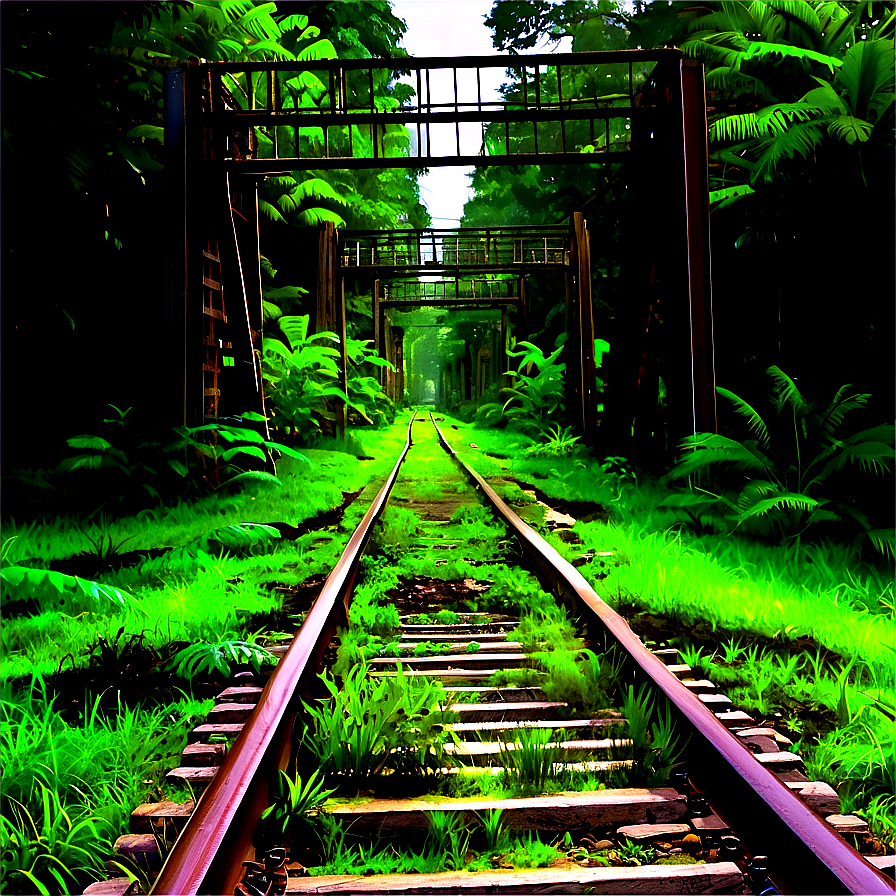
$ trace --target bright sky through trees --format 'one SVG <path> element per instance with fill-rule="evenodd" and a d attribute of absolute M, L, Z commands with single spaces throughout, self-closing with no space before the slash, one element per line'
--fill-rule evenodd
<path fill-rule="evenodd" d="M 407 22 L 408 29 L 402 43 L 412 56 L 487 56 L 497 53 L 492 44 L 492 32 L 484 23 L 492 8 L 492 0 L 393 0 L 394 13 Z M 432 167 L 429 174 L 420 179 L 421 198 L 433 217 L 433 227 L 451 227 L 457 225 L 468 197 L 469 177 L 473 167 Z M 483 70 L 482 99 L 497 98 L 497 89 L 505 79 L 502 69 Z M 477 125 L 469 125 L 467 131 L 461 133 L 462 152 L 479 152 L 481 140 Z M 432 151 L 435 156 L 443 151 L 437 143 L 439 139 L 454 141 L 454 126 L 446 126 L 445 134 L 432 133 Z M 453 87 L 446 81 L 443 85 L 434 80 L 432 84 L 432 99 L 446 101 Z M 533 52 L 548 52 L 554 47 L 538 47 Z M 568 50 L 568 40 L 561 43 L 561 50 Z"/>

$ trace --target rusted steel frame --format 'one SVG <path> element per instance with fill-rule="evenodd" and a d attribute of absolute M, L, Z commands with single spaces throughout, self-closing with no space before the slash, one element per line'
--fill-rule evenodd
<path fill-rule="evenodd" d="M 541 582 L 589 624 L 598 623 L 622 648 L 643 676 L 664 693 L 677 715 L 684 720 L 692 732 L 691 747 L 700 756 L 699 766 L 689 765 L 692 779 L 698 771 L 712 788 L 710 799 L 718 814 L 737 820 L 737 831 L 750 853 L 769 855 L 776 877 L 791 893 L 893 894 L 893 881 L 869 863 L 832 828 L 802 802 L 799 797 L 758 762 L 749 750 L 647 649 L 622 618 L 600 598 L 581 574 L 528 526 L 503 502 L 485 480 L 455 453 L 433 419 L 441 444 L 482 490 L 500 516 L 519 539 Z"/>
<path fill-rule="evenodd" d="M 579 211 L 573 215 L 573 262 L 576 279 L 574 306 L 571 310 L 569 333 L 571 339 L 570 352 L 567 361 L 571 366 L 570 372 L 571 402 L 577 409 L 576 427 L 586 444 L 593 444 L 596 427 L 596 374 L 594 362 L 594 337 L 591 284 L 590 242 L 585 219 Z"/>
<path fill-rule="evenodd" d="M 288 650 L 263 689 L 257 705 L 233 747 L 227 753 L 215 777 L 206 790 L 170 852 L 150 894 L 232 894 L 242 872 L 240 862 L 253 859 L 251 839 L 261 811 L 269 804 L 268 785 L 288 763 L 293 722 L 302 696 L 312 678 L 318 674 L 323 655 L 337 627 L 345 622 L 359 563 L 374 526 L 381 514 L 411 443 L 412 416 L 403 453 L 358 526 Z"/>
<path fill-rule="evenodd" d="M 233 127 L 254 125 L 315 127 L 326 128 L 366 124 L 393 124 L 485 122 L 498 123 L 560 122 L 623 119 L 647 120 L 658 117 L 663 107 L 643 105 L 637 106 L 611 107 L 581 107 L 567 111 L 562 116 L 557 109 L 537 110 L 497 109 L 485 112 L 474 109 L 467 111 L 454 111 L 452 107 L 443 112 L 434 112 L 425 109 L 401 108 L 395 111 L 362 111 L 349 114 L 317 110 L 285 110 L 275 113 L 258 110 L 227 109 L 201 113 L 198 117 L 202 123 L 211 126 Z M 315 156 L 303 156 L 312 162 Z M 553 154 L 549 152 L 540 153 L 536 149 L 536 154 Z"/>
<path fill-rule="evenodd" d="M 510 233 L 514 238 L 525 237 L 528 233 L 534 238 L 546 235 L 566 238 L 572 229 L 567 226 L 535 225 L 506 225 L 499 228 L 465 227 L 443 228 L 432 227 L 415 229 L 373 230 L 346 230 L 341 232 L 345 242 L 356 239 L 368 237 L 387 244 L 391 242 L 410 243 L 416 239 L 418 235 L 433 235 L 439 237 L 460 235 L 465 237 L 486 236 L 496 241 L 500 240 L 501 234 Z"/>
<path fill-rule="evenodd" d="M 167 364 L 172 413 L 177 409 L 176 423 L 186 426 L 188 422 L 187 388 L 188 365 L 187 328 L 188 295 L 190 295 L 188 272 L 190 268 L 189 217 L 187 165 L 187 148 L 190 144 L 186 122 L 188 95 L 187 72 L 179 66 L 166 70 L 164 100 L 166 168 L 166 177 L 169 207 L 173 210 L 173 223 L 170 230 L 172 245 L 172 269 L 169 320 L 169 343 L 167 355 L 173 363 Z"/>
<path fill-rule="evenodd" d="M 440 68 L 451 69 L 485 68 L 518 69 L 537 66 L 590 67 L 601 64 L 627 63 L 644 60 L 660 62 L 665 60 L 678 62 L 683 56 L 681 50 L 673 48 L 578 52 L 574 54 L 501 55 L 445 57 L 309 60 L 303 63 L 292 60 L 280 62 L 235 63 L 231 62 L 208 62 L 199 67 L 211 70 L 221 69 L 232 72 L 279 71 L 344 71 L 373 68 L 402 73 Z"/>
<path fill-rule="evenodd" d="M 682 110 L 682 132 L 690 321 L 694 431 L 717 432 L 717 423 L 713 336 L 708 185 L 708 134 L 706 113 L 703 64 L 682 60 L 680 64 L 680 87 Z"/>
<path fill-rule="evenodd" d="M 452 266 L 439 265 L 395 266 L 381 264 L 351 268 L 361 274 L 373 274 L 381 279 L 404 277 L 417 273 L 429 275 L 434 274 L 444 274 L 450 276 L 463 276 L 485 271 L 491 273 L 507 273 L 518 274 L 522 271 L 566 270 L 566 266 L 561 264 L 545 264 L 537 262 L 495 265 L 476 265 L 472 264 Z"/>
<path fill-rule="evenodd" d="M 614 157 L 628 155 L 632 152 L 626 144 L 612 144 L 616 149 L 591 153 L 517 153 L 484 157 L 480 155 L 444 156 L 370 157 L 343 156 L 339 157 L 283 157 L 272 159 L 231 159 L 211 160 L 204 163 L 211 169 L 218 168 L 258 176 L 279 174 L 295 170 L 331 170 L 335 169 L 358 170 L 374 168 L 402 168 L 417 169 L 421 167 L 420 162 L 425 160 L 428 167 L 495 165 L 508 163 L 515 164 L 594 164 L 604 161 L 618 161 Z"/>
<path fill-rule="evenodd" d="M 381 300 L 378 306 L 382 308 L 398 308 L 404 306 L 415 308 L 421 306 L 461 307 L 480 306 L 485 310 L 495 307 L 520 304 L 520 297 L 508 297 L 492 299 L 487 298 L 467 299 L 462 298 L 452 299 L 436 299 L 425 297 L 414 299 Z"/>

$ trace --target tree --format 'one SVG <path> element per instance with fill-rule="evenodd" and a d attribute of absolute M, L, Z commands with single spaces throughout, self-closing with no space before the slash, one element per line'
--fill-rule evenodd
<path fill-rule="evenodd" d="M 83 418 L 98 419 L 109 401 L 150 419 L 164 418 L 167 408 L 153 405 L 150 384 L 159 370 L 172 362 L 160 349 L 166 334 L 170 252 L 177 251 L 164 194 L 163 73 L 169 62 L 191 59 L 287 59 L 309 54 L 392 55 L 403 25 L 386 2 L 319 4 L 197 0 L 193 2 L 91 4 L 56 3 L 0 5 L 4 76 L 2 81 L 4 181 L 2 212 L 5 228 L 2 248 L 4 401 L 3 414 L 8 433 L 23 427 L 41 436 L 5 441 L 7 466 L 56 462 L 66 436 L 82 428 Z M 268 203 L 294 225 L 311 225 L 332 213 L 351 225 L 418 223 L 425 219 L 412 175 L 392 170 L 381 182 L 376 172 L 340 173 L 291 172 L 291 180 L 272 183 Z M 263 253 L 281 263 L 280 286 L 307 284 L 314 277 L 307 259 L 295 255 L 296 228 L 262 222 Z"/>
<path fill-rule="evenodd" d="M 711 115 L 711 183 L 715 304 L 720 352 L 729 370 L 719 372 L 739 393 L 767 364 L 778 364 L 832 392 L 846 367 L 859 388 L 872 394 L 876 413 L 892 413 L 893 385 L 891 354 L 893 274 L 891 217 L 880 215 L 880 195 L 893 195 L 893 3 L 787 3 L 770 1 L 705 3 L 682 12 L 690 33 L 682 48 L 706 62 L 710 104 L 723 110 Z M 727 333 L 750 342 L 738 352 Z M 751 321 L 742 311 L 751 305 Z"/>

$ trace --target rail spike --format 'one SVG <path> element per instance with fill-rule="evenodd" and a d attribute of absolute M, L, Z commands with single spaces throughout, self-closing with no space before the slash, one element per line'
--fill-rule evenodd
<path fill-rule="evenodd" d="M 280 846 L 268 849 L 262 856 L 262 862 L 254 861 L 243 861 L 244 872 L 243 877 L 234 890 L 234 896 L 285 896 L 288 878 L 286 867 L 286 851 L 284 847 Z"/>

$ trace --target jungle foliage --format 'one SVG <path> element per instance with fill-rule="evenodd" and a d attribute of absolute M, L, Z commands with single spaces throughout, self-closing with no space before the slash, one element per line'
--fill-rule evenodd
<path fill-rule="evenodd" d="M 892 223 L 880 224 L 879 196 L 893 194 L 893 113 L 894 3 L 765 2 L 637 3 L 631 8 L 604 0 L 578 0 L 564 3 L 495 3 L 489 20 L 496 49 L 512 53 L 571 37 L 573 51 L 676 45 L 705 63 L 710 131 L 710 169 L 716 376 L 736 394 L 747 394 L 771 364 L 786 369 L 797 382 L 812 381 L 823 395 L 831 395 L 846 378 L 871 399 L 863 415 L 866 427 L 893 414 L 892 340 L 893 320 Z M 591 233 L 594 328 L 619 351 L 610 358 L 608 396 L 627 373 L 621 365 L 632 325 L 626 311 L 645 274 L 639 266 L 662 224 L 657 207 L 680 200 L 634 158 L 597 165 L 477 167 L 471 182 L 474 198 L 466 205 L 463 225 L 563 223 L 577 210 L 585 215 Z M 682 359 L 674 353 L 684 331 L 676 329 L 671 297 L 662 296 L 643 367 L 660 373 L 658 427 L 668 427 L 665 387 L 676 405 L 688 383 L 674 375 Z M 526 339 L 551 342 L 563 327 L 562 298 L 534 276 L 530 285 L 531 319 L 545 322 Z M 622 92 L 616 73 L 609 69 L 599 96 Z M 671 462 L 677 435 L 658 445 Z M 556 73 L 545 73 L 541 90 L 556 90 Z M 522 88 L 512 79 L 502 89 L 512 99 Z M 635 208 L 629 200 L 639 194 L 650 204 Z M 637 186 L 646 176 L 652 185 L 646 196 Z M 861 313 L 846 300 L 861 295 Z M 609 451 L 629 453 L 612 444 Z"/>
<path fill-rule="evenodd" d="M 855 491 L 836 474 L 853 466 L 865 474 L 892 474 L 896 430 L 892 424 L 876 426 L 846 435 L 839 432 L 846 415 L 866 405 L 870 396 L 856 392 L 849 383 L 840 388 L 830 403 L 823 407 L 806 399 L 789 376 L 774 365 L 767 370 L 774 382 L 773 406 L 775 418 L 763 417 L 751 405 L 728 390 L 718 390 L 747 421 L 756 438 L 740 441 L 713 433 L 698 433 L 682 441 L 683 456 L 666 478 L 672 480 L 688 477 L 693 489 L 666 498 L 660 506 L 679 507 L 694 514 L 711 507 L 721 508 L 723 519 L 730 527 L 767 536 L 780 543 L 796 542 L 819 523 L 847 520 L 853 525 L 841 531 L 858 530 L 857 539 L 868 538 L 880 552 L 894 556 L 894 529 L 873 527 L 856 500 Z M 700 475 L 723 464 L 733 474 L 710 484 Z"/>
<path fill-rule="evenodd" d="M 89 16 L 76 3 L 16 4 L 2 8 L 4 158 L 10 177 L 2 198 L 4 220 L 17 220 L 3 241 L 4 369 L 30 381 L 30 391 L 4 389 L 5 419 L 33 419 L 37 400 L 44 423 L 40 444 L 7 444 L 7 458 L 46 466 L 58 460 L 59 445 L 85 415 L 95 419 L 107 401 L 133 410 L 142 421 L 170 421 L 172 411 L 163 392 L 147 390 L 134 372 L 158 372 L 166 360 L 157 353 L 167 338 L 167 300 L 170 290 L 167 264 L 152 261 L 169 257 L 172 227 L 167 204 L 156 199 L 165 189 L 167 150 L 163 145 L 164 75 L 167 66 L 199 59 L 248 61 L 403 55 L 397 44 L 405 28 L 385 0 L 311 3 L 193 0 L 94 6 Z M 261 185 L 262 237 L 265 255 L 280 262 L 279 277 L 268 263 L 264 277 L 270 288 L 314 287 L 315 236 L 307 253 L 295 250 L 297 229 L 330 220 L 361 228 L 427 224 L 413 172 L 392 170 L 354 172 L 293 171 L 270 179 Z M 46 268 L 48 253 L 71 282 L 91 287 L 51 291 L 31 302 L 32 273 Z M 50 401 L 64 383 L 79 401 Z M 79 102 L 59 102 L 78 84 Z M 121 338 L 110 338 L 111 318 Z M 285 313 L 308 313 L 300 306 Z"/>

